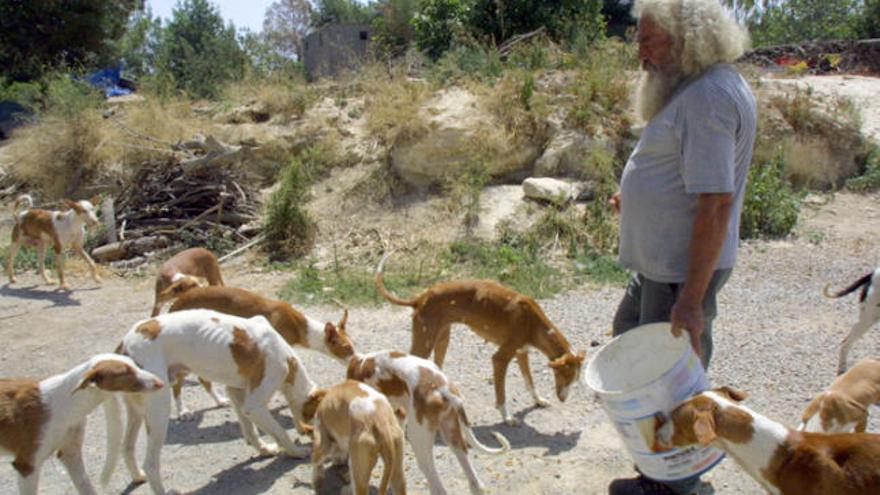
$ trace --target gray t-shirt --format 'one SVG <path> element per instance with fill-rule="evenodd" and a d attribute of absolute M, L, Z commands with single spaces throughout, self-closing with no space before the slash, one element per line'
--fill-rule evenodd
<path fill-rule="evenodd" d="M 654 281 L 669 283 L 680 283 L 686 280 L 690 239 L 700 193 L 734 193 L 735 201 L 721 255 L 716 269 L 734 267 L 739 233 L 739 221 L 756 131 L 756 106 L 754 97 L 747 83 L 729 64 L 719 64 L 709 68 L 698 78 L 685 84 L 663 109 L 648 122 L 624 169 L 621 180 L 620 263 Z"/>

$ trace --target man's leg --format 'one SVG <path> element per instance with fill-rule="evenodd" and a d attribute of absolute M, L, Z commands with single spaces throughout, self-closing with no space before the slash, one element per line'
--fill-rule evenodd
<path fill-rule="evenodd" d="M 635 274 L 628 284 L 624 296 L 619 305 L 613 321 L 613 334 L 617 336 L 639 325 L 662 321 L 669 321 L 670 313 L 683 285 L 658 282 L 647 279 L 639 274 Z M 712 337 L 712 323 L 717 314 L 717 294 L 729 278 L 731 269 L 723 269 L 714 273 L 703 299 L 704 332 L 701 337 L 702 365 L 707 369 L 713 352 Z M 617 480 L 609 487 L 612 494 L 619 493 L 639 493 L 637 486 L 663 484 L 673 493 L 685 495 L 700 493 L 702 486 L 700 478 L 696 477 L 674 482 L 659 482 L 643 476 L 643 480 Z"/>

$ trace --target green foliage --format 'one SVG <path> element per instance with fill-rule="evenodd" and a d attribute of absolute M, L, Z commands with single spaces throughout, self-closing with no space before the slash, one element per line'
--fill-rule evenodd
<path fill-rule="evenodd" d="M 472 4 L 472 0 L 422 0 L 419 11 L 412 19 L 415 41 L 419 49 L 424 51 L 435 60 L 452 47 L 455 41 L 461 38 L 466 33 Z"/>
<path fill-rule="evenodd" d="M 220 256 L 233 250 L 236 246 L 236 242 L 233 237 L 232 232 L 227 229 L 215 228 L 206 230 L 184 230 L 180 232 L 179 239 L 182 244 L 187 248 L 194 247 L 200 247 L 205 248 Z"/>
<path fill-rule="evenodd" d="M 880 146 L 875 146 L 868 155 L 866 159 L 864 172 L 859 176 L 846 181 L 847 188 L 854 191 L 869 191 L 876 190 L 880 185 Z"/>
<path fill-rule="evenodd" d="M 16 273 L 20 273 L 24 271 L 36 271 L 39 266 L 39 262 L 36 248 L 25 246 L 21 246 L 13 263 Z M 55 257 L 54 252 L 51 247 L 47 247 L 45 255 L 44 263 L 47 270 L 55 270 Z M 0 261 L 5 268 L 9 254 L 9 248 L 7 244 L 0 248 Z"/>
<path fill-rule="evenodd" d="M 776 2 L 761 9 L 755 10 L 748 20 L 749 28 L 755 45 L 760 46 L 816 40 L 837 39 L 855 39 L 861 35 L 860 29 L 863 25 L 864 0 L 788 0 L 784 2 Z"/>
<path fill-rule="evenodd" d="M 45 79 L 45 86 L 44 105 L 46 109 L 44 113 L 61 118 L 74 121 L 86 111 L 96 109 L 103 103 L 103 96 L 99 91 L 83 82 L 62 74 L 52 74 Z"/>
<path fill-rule="evenodd" d="M 615 255 L 607 254 L 598 254 L 592 251 L 587 248 L 577 253 L 573 256 L 574 260 L 574 267 L 575 279 L 579 282 L 590 281 L 601 284 L 614 285 L 624 285 L 630 277 L 630 273 L 618 263 Z"/>
<path fill-rule="evenodd" d="M 299 159 L 293 159 L 284 172 L 278 188 L 269 198 L 264 219 L 264 233 L 266 237 L 267 250 L 271 260 L 280 260 L 290 257 L 301 256 L 309 251 L 313 245 L 316 233 L 316 223 L 305 210 L 304 206 L 308 198 L 307 186 L 303 172 L 303 166 Z"/>
<path fill-rule="evenodd" d="M 69 0 L 65 1 L 49 0 L 7 0 L 0 3 L 0 68 L 2 76 L 12 81 L 25 81 L 37 79 L 47 71 L 57 67 L 101 64 L 113 59 L 116 53 L 112 42 L 123 35 L 129 15 L 139 4 L 139 0 Z"/>
<path fill-rule="evenodd" d="M 862 38 L 880 38 L 880 0 L 864 0 L 864 9 L 861 21 L 859 25 L 859 36 Z"/>
<path fill-rule="evenodd" d="M 372 22 L 373 33 L 372 38 L 372 49 L 381 54 L 391 57 L 401 55 L 414 40 L 414 28 L 413 19 L 419 8 L 419 0 L 382 0 L 375 4 L 378 14 Z"/>
<path fill-rule="evenodd" d="M 284 83 L 293 80 L 304 80 L 304 66 L 301 62 L 291 57 L 284 51 L 280 50 L 275 41 L 263 32 L 257 34 L 243 29 L 239 37 L 239 43 L 247 58 L 249 74 L 259 79 Z"/>
<path fill-rule="evenodd" d="M 755 163 L 750 168 L 741 219 L 740 236 L 746 239 L 764 236 L 781 237 L 789 234 L 797 223 L 800 207 L 800 198 L 785 178 L 785 161 L 781 148 L 772 160 L 765 163 Z"/>
<path fill-rule="evenodd" d="M 43 85 L 42 81 L 16 82 L 7 83 L 4 79 L 0 79 L 0 100 L 10 100 L 18 103 L 32 111 L 36 112 L 40 107 L 43 97 Z"/>
<path fill-rule="evenodd" d="M 489 80 L 499 78 L 503 72 L 504 67 L 497 49 L 476 43 L 465 43 L 445 52 L 432 68 L 432 77 L 442 84 L 462 78 L 468 78 L 482 80 Z"/>
<path fill-rule="evenodd" d="M 162 34 L 161 18 L 153 17 L 151 8 L 147 7 L 143 9 L 138 9 L 133 12 L 128 20 L 126 32 L 118 42 L 118 49 L 126 71 L 127 75 L 139 79 L 149 74 L 156 64 L 156 54 Z"/>
<path fill-rule="evenodd" d="M 315 5 L 315 10 L 312 16 L 312 22 L 314 27 L 319 27 L 333 23 L 370 23 L 374 15 L 371 6 L 362 4 L 356 0 L 316 0 Z"/>
<path fill-rule="evenodd" d="M 471 12 L 470 23 L 471 30 L 479 37 L 484 36 L 490 37 L 497 43 L 501 43 L 515 35 L 530 32 L 542 26 L 546 27 L 549 35 L 556 41 L 570 41 L 580 33 L 588 33 L 593 40 L 604 36 L 604 19 L 602 15 L 603 2 L 599 0 L 476 0 Z"/>
<path fill-rule="evenodd" d="M 172 18 L 164 29 L 157 51 L 157 70 L 170 76 L 177 88 L 197 97 L 218 97 L 224 82 L 242 77 L 246 63 L 245 52 L 238 46 L 234 25 L 224 26 L 222 17 L 216 7 L 206 0 L 178 0 Z"/>

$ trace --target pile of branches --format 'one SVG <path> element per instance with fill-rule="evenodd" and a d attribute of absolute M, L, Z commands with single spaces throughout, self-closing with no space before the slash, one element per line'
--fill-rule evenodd
<path fill-rule="evenodd" d="M 126 242 L 144 238 L 141 249 L 158 248 L 171 244 L 211 245 L 213 239 L 224 238 L 231 245 L 247 242 L 259 232 L 258 221 L 260 209 L 257 189 L 252 185 L 239 165 L 247 153 L 246 149 L 225 146 L 210 137 L 176 145 L 179 152 L 160 160 L 154 160 L 141 166 L 136 176 L 115 199 L 116 223 L 119 227 L 119 237 Z M 111 257 L 127 257 L 138 253 L 128 249 Z M 156 240 L 151 243 L 145 239 Z"/>

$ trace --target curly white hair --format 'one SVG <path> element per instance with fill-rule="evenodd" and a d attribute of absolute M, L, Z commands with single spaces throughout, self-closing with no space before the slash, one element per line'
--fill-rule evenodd
<path fill-rule="evenodd" d="M 674 39 L 679 56 L 680 69 L 686 78 L 700 73 L 713 64 L 724 62 L 733 62 L 747 50 L 751 42 L 747 30 L 716 0 L 635 0 L 633 7 L 633 16 L 638 19 L 649 17 Z"/>

